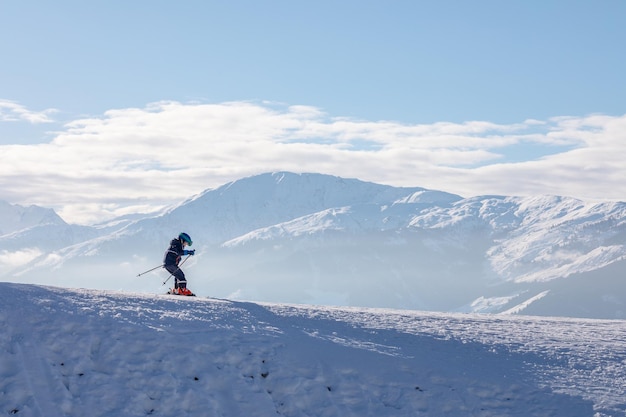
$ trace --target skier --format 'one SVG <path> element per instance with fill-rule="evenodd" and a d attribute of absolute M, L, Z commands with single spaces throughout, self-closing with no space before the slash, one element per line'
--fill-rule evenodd
<path fill-rule="evenodd" d="M 187 283 L 185 275 L 178 265 L 182 255 L 194 255 L 196 250 L 188 250 L 184 249 L 186 245 L 191 246 L 193 242 L 187 233 L 181 232 L 177 238 L 171 240 L 169 248 L 166 251 L 164 257 L 164 268 L 173 275 L 175 279 L 175 283 L 174 288 L 171 292 L 178 295 L 194 295 L 187 287 Z"/>

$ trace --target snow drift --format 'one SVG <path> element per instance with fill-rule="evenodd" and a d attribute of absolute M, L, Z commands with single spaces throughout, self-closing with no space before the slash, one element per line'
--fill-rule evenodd
<path fill-rule="evenodd" d="M 226 300 L 68 289 L 1 283 L 0 292 L 0 413 L 22 416 L 220 416 L 227 417 L 250 416 L 377 416 L 451 416 L 520 416 L 617 417 L 626 415 L 626 372 L 624 367 L 626 328 L 623 321 L 611 321 L 432 313 L 354 308 L 338 308 L 239 302 Z"/>

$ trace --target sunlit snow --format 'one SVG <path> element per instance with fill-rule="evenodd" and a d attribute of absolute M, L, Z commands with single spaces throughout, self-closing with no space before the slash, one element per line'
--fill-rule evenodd
<path fill-rule="evenodd" d="M 0 292 L 0 413 L 21 416 L 246 416 L 335 416 L 340 417 L 437 416 L 518 416 L 618 417 L 626 415 L 626 326 L 620 321 L 498 316 L 240 302 L 216 299 L 79 290 L 1 283 Z"/>

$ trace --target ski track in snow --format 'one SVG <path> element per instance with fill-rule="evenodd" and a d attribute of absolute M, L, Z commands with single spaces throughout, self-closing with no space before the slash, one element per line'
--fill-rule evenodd
<path fill-rule="evenodd" d="M 626 416 L 626 322 L 559 318 L 511 317 L 354 308 L 341 308 L 259 303 L 85 290 L 76 290 L 2 283 L 0 289 L 0 413 L 21 416 L 360 416 L 521 416 Z"/>

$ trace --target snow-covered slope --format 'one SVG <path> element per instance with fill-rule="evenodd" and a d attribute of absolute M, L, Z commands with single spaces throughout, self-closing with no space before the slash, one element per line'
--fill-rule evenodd
<path fill-rule="evenodd" d="M 135 221 L 110 224 L 109 229 L 94 228 L 94 237 L 47 252 L 28 265 L 8 271 L 3 278 L 11 281 L 147 292 L 162 291 L 160 285 L 167 277 L 161 269 L 138 280 L 134 276 L 158 265 L 169 240 L 183 230 L 192 235 L 198 253 L 184 265 L 191 285 L 198 294 L 249 300 L 473 312 L 542 314 L 602 318 L 626 318 L 626 203 L 600 203 L 555 196 L 512 197 L 508 196 L 481 196 L 468 198 L 418 187 L 402 188 L 318 174 L 297 174 L 281 172 L 241 179 L 193 197 L 161 213 Z"/>
<path fill-rule="evenodd" d="M 94 228 L 68 224 L 59 217 L 54 210 L 33 205 L 26 207 L 18 205 L 13 205 L 0 200 L 0 271 L 8 271 L 14 268 L 23 266 L 40 256 L 63 248 L 71 245 L 91 239 L 101 234 L 106 234 L 107 230 L 98 231 Z"/>
<path fill-rule="evenodd" d="M 579 417 L 626 416 L 625 322 L 617 321 L 494 316 L 248 303 L 224 300 L 66 289 L 1 283 L 0 296 L 0 413 L 29 417 L 50 416 L 257 416 L 359 416 L 438 416 L 524 417 L 558 416 Z"/>
<path fill-rule="evenodd" d="M 18 205 L 14 205 L 4 201 L 0 200 L 0 236 L 8 234 L 13 232 L 38 226 L 51 224 L 58 225 L 62 225 L 66 223 L 51 209 L 41 207 L 33 205 L 26 207 Z"/>

